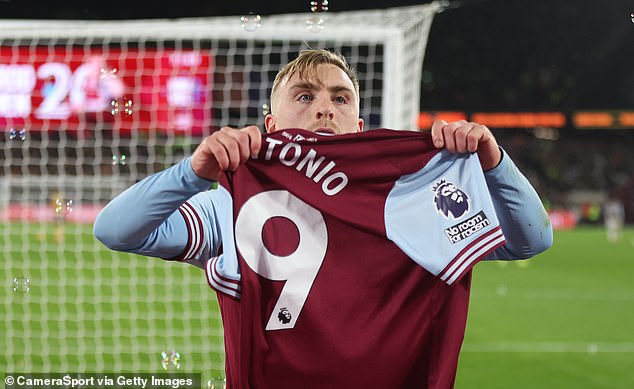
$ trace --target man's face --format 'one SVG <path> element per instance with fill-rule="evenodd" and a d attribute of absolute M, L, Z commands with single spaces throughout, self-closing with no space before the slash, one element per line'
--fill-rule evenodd
<path fill-rule="evenodd" d="M 269 133 L 282 129 L 291 128 L 299 128 L 314 132 L 318 131 L 336 134 L 352 133 L 362 131 L 364 122 L 359 116 L 359 108 L 354 86 L 345 72 L 335 65 L 321 64 L 316 67 L 316 78 L 303 80 L 296 74 L 280 83 L 273 98 L 272 104 L 274 113 L 267 115 L 265 122 L 266 128 Z"/>

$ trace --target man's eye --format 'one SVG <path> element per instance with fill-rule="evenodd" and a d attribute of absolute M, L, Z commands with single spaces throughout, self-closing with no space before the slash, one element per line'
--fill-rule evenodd
<path fill-rule="evenodd" d="M 307 94 L 306 94 L 299 96 L 299 100 L 302 101 L 307 102 L 312 100 L 312 96 Z"/>
<path fill-rule="evenodd" d="M 346 98 L 342 96 L 338 96 L 335 98 L 335 102 L 342 104 L 345 104 L 347 100 L 346 99 Z"/>

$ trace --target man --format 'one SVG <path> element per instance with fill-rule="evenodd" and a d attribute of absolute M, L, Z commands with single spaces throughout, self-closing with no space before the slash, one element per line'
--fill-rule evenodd
<path fill-rule="evenodd" d="M 622 233 L 625 217 L 625 209 L 623 204 L 616 196 L 610 196 L 604 206 L 604 220 L 608 241 L 611 243 L 616 243 L 620 241 L 622 237 Z"/>
<path fill-rule="evenodd" d="M 283 68 L 275 79 L 271 95 L 271 113 L 265 118 L 266 137 L 254 126 L 238 129 L 225 127 L 203 140 L 190 158 L 140 182 L 117 197 L 101 212 L 95 224 L 95 235 L 111 249 L 186 261 L 205 269 L 207 281 L 217 291 L 225 331 L 227 388 L 448 388 L 453 386 L 466 320 L 471 268 L 480 258 L 525 259 L 547 249 L 553 240 L 549 220 L 533 188 L 498 146 L 489 128 L 473 123 L 436 121 L 430 135 L 405 131 L 379 130 L 363 132 L 364 121 L 359 116 L 359 91 L 356 75 L 341 56 L 322 50 L 308 50 Z M 219 188 L 206 191 L 219 180 Z"/>

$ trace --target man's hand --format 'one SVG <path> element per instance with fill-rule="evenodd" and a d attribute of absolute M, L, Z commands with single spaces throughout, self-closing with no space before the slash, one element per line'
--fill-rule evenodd
<path fill-rule="evenodd" d="M 205 138 L 201 144 L 197 147 L 192 156 L 191 162 L 194 172 L 200 177 L 210 180 L 217 180 L 221 171 L 235 171 L 239 165 L 243 163 L 250 157 L 256 157 L 261 147 L 261 132 L 257 126 L 249 126 L 239 129 L 228 127 L 224 127 Z"/>
<path fill-rule="evenodd" d="M 436 148 L 446 148 L 449 152 L 458 153 L 477 152 L 481 164 L 484 171 L 490 170 L 498 165 L 502 157 L 502 155 L 495 138 L 491 132 L 486 126 L 471 122 L 467 122 L 463 120 L 449 123 L 443 120 L 436 120 L 433 124 L 431 130 L 432 139 Z"/>

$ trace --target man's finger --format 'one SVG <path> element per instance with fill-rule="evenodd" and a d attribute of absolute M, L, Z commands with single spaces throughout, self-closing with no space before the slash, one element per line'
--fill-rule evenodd
<path fill-rule="evenodd" d="M 447 122 L 443 120 L 436 120 L 432 125 L 431 132 L 432 140 L 436 148 L 442 148 L 445 144 L 444 140 L 444 136 L 442 130 L 445 125 L 447 125 Z"/>
<path fill-rule="evenodd" d="M 231 149 L 227 149 L 230 153 L 232 161 L 237 160 L 239 164 L 245 162 L 249 158 L 251 154 L 250 149 L 250 143 L 249 136 L 247 132 L 243 130 L 232 130 L 224 132 L 227 137 L 225 145 Z"/>
<path fill-rule="evenodd" d="M 456 122 L 451 122 L 442 127 L 442 131 L 444 143 L 444 148 L 448 151 L 453 153 L 457 152 L 456 137 L 456 130 L 463 124 Z"/>
<path fill-rule="evenodd" d="M 460 124 L 454 131 L 454 135 L 456 151 L 460 153 L 468 152 L 468 139 L 472 131 L 474 131 L 474 123 L 465 123 Z"/>
<path fill-rule="evenodd" d="M 234 135 L 230 132 L 221 131 L 216 137 L 218 145 L 224 149 L 224 155 L 226 155 L 226 164 L 219 162 L 221 170 L 228 170 L 233 171 L 237 168 L 241 161 L 241 157 L 240 146 Z M 215 152 L 216 159 L 223 156 L 223 150 L 217 148 L 217 155 Z"/>
<path fill-rule="evenodd" d="M 248 134 L 249 142 L 249 146 L 251 158 L 256 158 L 260 150 L 261 146 L 262 138 L 262 134 L 260 130 L 257 126 L 253 125 L 245 128 L 244 127 L 244 131 Z"/>
<path fill-rule="evenodd" d="M 473 123 L 473 126 L 471 130 L 467 135 L 466 142 L 466 148 L 468 152 L 475 152 L 478 150 L 478 146 L 481 141 L 485 139 L 485 135 L 487 134 L 487 130 L 484 126 Z"/>

